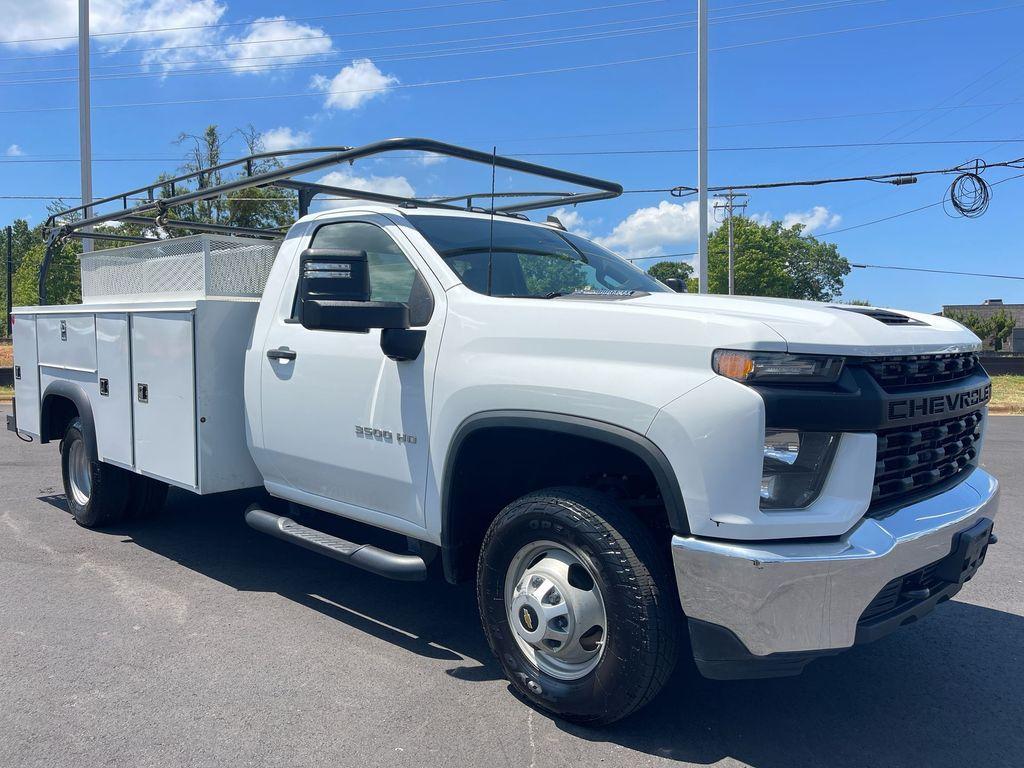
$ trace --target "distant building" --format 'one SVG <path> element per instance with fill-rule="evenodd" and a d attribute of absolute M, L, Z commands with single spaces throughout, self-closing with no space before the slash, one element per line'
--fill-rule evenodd
<path fill-rule="evenodd" d="M 943 305 L 942 313 L 947 314 L 951 312 L 969 312 L 983 317 L 988 317 L 1004 310 L 1016 320 L 1015 327 L 1010 336 L 1005 343 L 1003 350 L 1019 353 L 1024 353 L 1024 304 L 1005 304 L 1001 298 L 986 299 L 982 304 L 958 305 Z"/>

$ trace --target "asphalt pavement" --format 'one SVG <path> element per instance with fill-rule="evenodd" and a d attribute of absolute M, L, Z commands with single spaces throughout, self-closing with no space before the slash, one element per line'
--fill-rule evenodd
<path fill-rule="evenodd" d="M 389 582 L 249 530 L 241 517 L 245 500 L 240 494 L 204 499 L 173 490 L 160 518 L 101 532 L 78 528 L 64 507 L 56 445 L 26 444 L 0 431 L 0 767 L 39 766 L 488 766 L 746 765 L 767 768 L 787 766 L 1021 766 L 1024 757 L 1024 417 L 993 417 L 986 442 L 983 463 L 1003 481 L 1002 508 L 995 527 L 1000 539 L 981 572 L 957 597 L 927 618 L 871 645 L 817 661 L 798 678 L 724 683 L 702 680 L 684 668 L 663 694 L 639 714 L 606 730 L 576 727 L 531 710 L 512 695 L 481 636 L 472 587 Z"/>

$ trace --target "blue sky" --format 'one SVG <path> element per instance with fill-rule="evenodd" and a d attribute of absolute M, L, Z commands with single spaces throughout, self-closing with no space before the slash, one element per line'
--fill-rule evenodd
<path fill-rule="evenodd" d="M 631 190 L 695 184 L 695 2 L 688 0 L 546 0 L 336 2 L 239 0 L 93 0 L 93 125 L 94 189 L 97 197 L 141 184 L 177 167 L 184 150 L 173 142 L 180 132 L 197 133 L 212 122 L 228 129 L 252 125 L 272 147 L 309 144 L 358 144 L 391 136 L 421 135 L 534 159 L 618 181 Z M 1019 40 L 1024 3 L 992 0 L 712 0 L 710 109 L 710 183 L 720 185 L 867 174 L 955 166 L 977 156 L 993 162 L 1024 156 L 1024 51 Z M 751 192 L 749 214 L 806 223 L 854 262 L 1023 275 L 1018 237 L 1024 178 L 994 186 L 990 209 L 979 219 L 950 218 L 940 205 L 866 226 L 861 225 L 941 201 L 951 177 L 933 175 L 903 188 L 871 183 Z M 0 222 L 23 216 L 36 223 L 45 215 L 45 202 L 7 197 L 79 195 L 77 101 L 76 0 L 0 0 Z M 566 220 L 628 257 L 695 251 L 696 206 L 661 193 L 635 193 L 568 212 Z M 845 297 L 928 311 L 992 297 L 1024 303 L 1024 282 L 858 268 L 848 277 Z M 488 189 L 489 170 L 420 157 L 358 163 L 330 180 L 424 195 Z M 748 149 L 878 142 L 958 142 L 847 148 Z M 984 177 L 993 184 L 1024 171 L 993 168 Z M 523 181 L 499 175 L 498 188 L 521 188 Z M 586 154 L 656 149 L 650 154 Z M 162 31 L 128 35 L 117 33 L 141 29 Z"/>

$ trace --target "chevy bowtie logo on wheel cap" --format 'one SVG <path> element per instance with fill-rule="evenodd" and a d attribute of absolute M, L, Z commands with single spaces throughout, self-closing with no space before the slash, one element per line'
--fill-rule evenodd
<path fill-rule="evenodd" d="M 531 632 L 535 630 L 537 626 L 537 616 L 533 609 L 529 606 L 525 605 L 520 610 L 520 620 L 525 629 Z"/>
<path fill-rule="evenodd" d="M 981 406 L 988 402 L 991 396 L 991 383 L 977 388 L 949 394 L 894 400 L 888 403 L 887 415 L 889 421 L 899 421 L 907 419 L 944 414 L 953 414 L 967 409 Z"/>

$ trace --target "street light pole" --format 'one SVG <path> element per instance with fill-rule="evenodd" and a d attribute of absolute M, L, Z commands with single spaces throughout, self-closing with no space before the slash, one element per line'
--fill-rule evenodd
<path fill-rule="evenodd" d="M 707 0 L 698 0 L 698 66 L 697 89 L 698 115 L 698 216 L 699 224 L 697 270 L 699 293 L 708 293 L 708 176 L 707 169 L 708 137 L 708 80 L 707 76 L 708 36 Z"/>
<path fill-rule="evenodd" d="M 83 205 L 89 205 L 92 201 L 91 133 L 90 69 L 89 56 L 90 52 L 89 33 L 89 0 L 79 0 L 79 107 L 80 129 L 80 164 Z M 82 241 L 83 254 L 92 251 L 91 240 L 87 238 Z M 91 207 L 84 211 L 85 218 L 91 217 Z"/>

